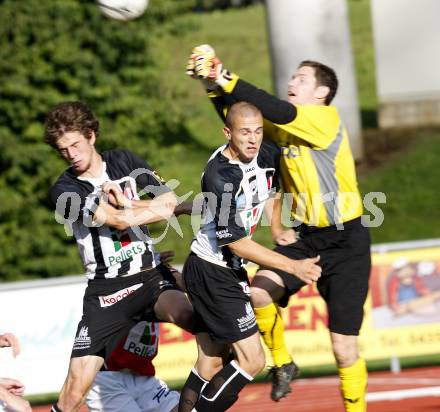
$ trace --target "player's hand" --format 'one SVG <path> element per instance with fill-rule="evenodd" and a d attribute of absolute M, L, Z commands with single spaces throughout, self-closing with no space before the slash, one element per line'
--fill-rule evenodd
<path fill-rule="evenodd" d="M 23 394 L 24 386 L 18 381 L 14 379 L 4 378 L 0 378 L 0 397 L 2 401 L 6 404 L 6 409 L 18 412 L 32 412 L 32 410 L 29 402 L 21 397 Z"/>
<path fill-rule="evenodd" d="M 102 185 L 102 190 L 108 197 L 108 202 L 112 205 L 116 207 L 127 208 L 131 208 L 131 203 L 129 199 L 123 194 L 119 185 L 115 183 L 111 182 L 107 182 Z"/>
<path fill-rule="evenodd" d="M 194 48 L 188 60 L 186 68 L 186 74 L 191 77 L 195 79 L 199 79 L 206 90 L 209 91 L 215 90 L 218 86 L 213 80 L 209 79 L 211 69 L 212 65 L 211 59 L 215 54 L 214 50 L 208 45 L 202 45 Z"/>
<path fill-rule="evenodd" d="M 311 284 L 317 281 L 321 276 L 322 268 L 318 265 L 319 259 L 320 261 L 320 256 L 301 260 L 296 260 L 292 266 L 291 274 L 296 276 L 307 284 Z"/>
<path fill-rule="evenodd" d="M 215 51 L 210 45 L 205 44 L 194 47 L 191 53 L 190 59 L 193 63 L 188 62 L 187 69 L 187 74 L 201 79 L 209 79 L 213 80 L 214 74 L 212 71 L 213 67 L 213 60 L 216 56 Z"/>
<path fill-rule="evenodd" d="M 193 78 L 197 78 L 195 72 L 195 63 L 194 59 L 195 55 L 193 54 L 191 54 L 187 62 L 185 74 Z"/>
<path fill-rule="evenodd" d="M 289 230 L 284 230 L 282 231 L 274 237 L 274 242 L 278 245 L 284 246 L 297 242 L 296 233 L 293 229 L 287 229 Z"/>
<path fill-rule="evenodd" d="M 187 68 L 187 73 L 194 77 L 208 81 L 214 82 L 223 88 L 232 78 L 231 74 L 224 66 L 220 59 L 216 55 L 214 49 L 208 45 L 202 45 L 194 48 L 190 57 L 193 61 L 193 63 L 188 63 Z"/>
<path fill-rule="evenodd" d="M 6 333 L 1 335 L 0 336 L 0 348 L 3 347 L 10 347 L 12 348 L 13 356 L 16 357 L 20 352 L 20 345 L 18 339 L 14 334 L 10 333 Z"/>
<path fill-rule="evenodd" d="M 23 384 L 19 381 L 15 379 L 9 378 L 0 378 L 0 386 L 2 387 L 10 393 L 14 395 L 21 396 L 24 394 L 24 390 L 25 388 Z"/>

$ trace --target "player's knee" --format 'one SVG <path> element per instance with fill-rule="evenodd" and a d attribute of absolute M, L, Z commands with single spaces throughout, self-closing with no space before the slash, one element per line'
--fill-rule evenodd
<path fill-rule="evenodd" d="M 263 349 L 252 351 L 252 353 L 247 353 L 245 356 L 239 357 L 238 362 L 241 368 L 247 372 L 250 375 L 254 377 L 265 367 L 265 355 Z"/>
<path fill-rule="evenodd" d="M 250 289 L 251 293 L 251 299 L 253 306 L 258 308 L 263 307 L 268 305 L 273 302 L 272 301 L 270 294 L 265 290 L 259 287 L 254 287 L 252 285 Z"/>
<path fill-rule="evenodd" d="M 223 368 L 223 364 L 221 360 L 217 362 L 215 361 L 205 362 L 198 360 L 195 365 L 195 368 L 200 376 L 206 381 L 210 381 L 213 377 L 215 375 Z"/>
<path fill-rule="evenodd" d="M 350 336 L 335 338 L 333 335 L 332 343 L 334 355 L 338 366 L 343 368 L 348 367 L 355 363 L 358 358 L 358 353 L 357 342 L 355 337 Z"/>

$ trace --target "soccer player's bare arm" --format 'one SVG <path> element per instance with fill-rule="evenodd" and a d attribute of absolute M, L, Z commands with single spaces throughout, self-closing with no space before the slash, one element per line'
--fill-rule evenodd
<path fill-rule="evenodd" d="M 119 230 L 124 230 L 130 227 L 157 222 L 162 220 L 166 220 L 172 216 L 177 203 L 176 197 L 173 192 L 167 192 L 151 200 L 141 201 L 136 201 L 138 207 L 118 209 L 105 202 L 101 202 L 95 211 L 93 221 L 98 225 L 104 224 Z"/>
<path fill-rule="evenodd" d="M 265 213 L 267 218 L 270 223 L 270 227 L 272 238 L 275 244 L 280 245 L 285 245 L 293 243 L 296 241 L 296 232 L 292 229 L 285 229 L 282 224 L 281 220 L 282 214 L 282 204 L 281 193 L 277 191 L 275 197 L 271 198 L 266 201 L 265 209 Z"/>
<path fill-rule="evenodd" d="M 270 267 L 284 271 L 297 277 L 308 284 L 318 280 L 321 275 L 321 267 L 316 264 L 319 262 L 319 256 L 312 258 L 300 260 L 294 260 L 289 258 L 269 249 L 246 237 L 235 242 L 228 244 L 228 246 L 234 254 L 263 266 Z"/>

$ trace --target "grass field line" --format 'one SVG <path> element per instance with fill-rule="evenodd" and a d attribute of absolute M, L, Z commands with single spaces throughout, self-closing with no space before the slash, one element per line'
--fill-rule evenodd
<path fill-rule="evenodd" d="M 375 392 L 371 392 L 366 395 L 367 402 L 389 401 L 394 400 L 401 400 L 405 399 L 423 397 L 440 396 L 440 386 L 433 387 L 428 387 L 411 389 L 407 389 L 387 391 Z"/>

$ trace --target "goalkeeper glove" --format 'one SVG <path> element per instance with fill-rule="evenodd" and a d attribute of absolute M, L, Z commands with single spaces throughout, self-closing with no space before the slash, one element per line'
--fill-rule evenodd
<path fill-rule="evenodd" d="M 215 90 L 218 86 L 214 81 L 210 80 L 210 73 L 212 66 L 212 59 L 215 55 L 214 49 L 208 45 L 202 45 L 194 48 L 190 57 L 187 63 L 186 70 L 186 74 L 191 77 L 200 79 L 204 87 L 207 91 L 211 91 Z"/>
<path fill-rule="evenodd" d="M 204 44 L 205 45 L 196 46 L 192 51 L 191 57 L 194 61 L 194 65 L 193 70 L 195 75 L 199 78 L 205 79 L 210 78 L 213 62 L 215 55 L 215 51 L 211 46 Z"/>
<path fill-rule="evenodd" d="M 204 45 L 196 46 L 192 51 L 191 57 L 193 61 L 192 65 L 189 61 L 187 69 L 187 73 L 191 72 L 191 75 L 203 79 L 207 79 L 213 81 L 223 88 L 232 80 L 232 76 L 227 69 L 225 69 L 220 59 L 216 56 L 215 51 L 211 46 L 206 44 Z"/>

